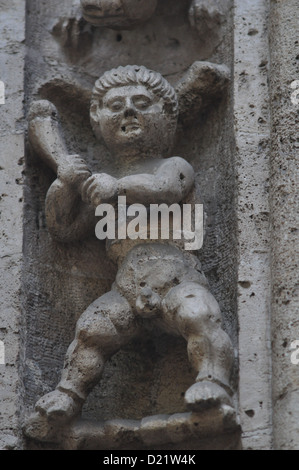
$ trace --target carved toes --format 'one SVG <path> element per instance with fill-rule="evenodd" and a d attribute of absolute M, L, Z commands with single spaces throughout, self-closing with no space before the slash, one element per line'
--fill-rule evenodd
<path fill-rule="evenodd" d="M 56 391 L 51 392 L 43 397 L 37 402 L 35 407 L 36 411 L 40 413 L 40 415 L 46 417 L 50 422 L 50 420 L 62 422 L 66 422 L 70 420 L 77 415 L 80 410 L 79 404 L 74 401 L 74 399 L 65 393 L 58 390 L 54 390 Z"/>
<path fill-rule="evenodd" d="M 203 381 L 194 384 L 188 389 L 185 395 L 185 401 L 188 409 L 195 412 L 214 407 L 219 407 L 223 405 L 233 406 L 231 399 L 225 390 L 219 385 L 215 383 L 207 381 Z"/>

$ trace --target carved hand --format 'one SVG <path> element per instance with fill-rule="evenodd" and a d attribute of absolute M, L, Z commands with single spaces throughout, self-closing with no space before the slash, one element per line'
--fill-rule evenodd
<path fill-rule="evenodd" d="M 81 192 L 81 187 L 84 182 L 90 177 L 91 173 L 86 163 L 81 156 L 77 155 L 69 155 L 64 157 L 58 167 L 57 172 L 58 179 L 59 179 L 64 183 L 71 186 L 79 192 Z"/>
<path fill-rule="evenodd" d="M 95 207 L 102 203 L 106 202 L 110 202 L 115 199 L 118 193 L 118 180 L 113 177 L 109 175 L 104 173 L 96 174 L 89 177 L 82 187 L 82 191 L 81 193 L 83 201 Z"/>

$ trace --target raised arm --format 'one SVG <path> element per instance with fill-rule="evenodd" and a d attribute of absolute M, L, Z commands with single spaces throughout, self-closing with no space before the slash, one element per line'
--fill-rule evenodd
<path fill-rule="evenodd" d="M 96 221 L 94 208 L 83 202 L 78 188 L 82 179 L 85 181 L 89 174 L 86 169 L 84 163 L 79 156 L 71 156 L 72 163 L 67 171 L 64 166 L 64 171 L 58 172 L 59 176 L 54 182 L 49 189 L 46 198 L 45 207 L 47 226 L 50 233 L 53 238 L 61 242 L 70 242 L 80 240 L 94 233 L 94 229 Z"/>
<path fill-rule="evenodd" d="M 59 125 L 56 107 L 46 99 L 33 103 L 29 115 L 29 127 L 28 131 L 30 144 L 36 155 L 44 161 L 57 175 L 57 180 L 53 183 L 48 192 L 46 199 L 46 214 L 47 224 L 49 231 L 54 238 L 64 242 L 78 240 L 90 233 L 91 229 L 95 222 L 94 214 L 94 210 L 83 203 L 81 196 L 82 184 L 90 177 L 91 173 L 84 160 L 78 155 L 69 155 Z"/>

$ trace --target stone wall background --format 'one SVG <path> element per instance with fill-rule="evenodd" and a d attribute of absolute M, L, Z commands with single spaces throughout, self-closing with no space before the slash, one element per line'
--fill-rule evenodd
<path fill-rule="evenodd" d="M 273 373 L 273 432 L 275 448 L 292 449 L 299 449 L 298 411 L 299 387 L 298 364 L 293 364 L 290 359 L 292 352 L 292 342 L 299 338 L 299 283 L 298 256 L 299 252 L 298 235 L 299 224 L 298 193 L 299 174 L 298 141 L 299 104 L 292 103 L 291 96 L 294 91 L 290 86 L 299 76 L 299 44 L 298 39 L 299 9 L 296 1 L 290 0 L 286 2 L 271 1 L 269 37 L 270 41 L 271 61 L 270 84 L 271 121 L 270 209 L 271 219 L 271 277 L 272 347 Z"/>

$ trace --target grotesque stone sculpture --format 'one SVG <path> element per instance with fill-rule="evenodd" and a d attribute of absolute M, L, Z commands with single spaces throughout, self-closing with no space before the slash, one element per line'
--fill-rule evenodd
<path fill-rule="evenodd" d="M 155 11 L 157 4 L 157 0 L 81 0 L 82 13 L 85 20 L 96 26 L 102 26 L 114 29 L 131 29 L 135 26 L 149 19 Z M 228 11 L 229 0 L 192 0 L 189 10 L 189 19 L 192 26 L 197 29 L 200 35 L 204 38 L 205 35 L 215 31 L 215 28 L 219 27 Z"/>
<path fill-rule="evenodd" d="M 116 30 L 131 30 L 141 25 L 152 17 L 158 4 L 158 0 L 73 0 L 70 9 L 69 17 L 60 18 L 53 28 L 53 33 L 59 38 L 63 46 L 70 47 L 79 51 L 82 46 L 82 42 L 88 42 L 92 41 L 92 32 L 85 28 L 84 23 L 87 22 L 91 25 L 99 27 L 104 27 Z M 222 27 L 229 12 L 230 0 L 192 0 L 190 5 L 188 14 L 191 27 L 195 29 L 203 43 L 212 42 L 213 49 L 219 44 L 223 36 Z"/>
<path fill-rule="evenodd" d="M 93 55 L 97 56 L 97 49 L 99 45 L 99 31 L 96 32 L 94 26 L 98 29 L 107 28 L 112 30 L 121 31 L 137 29 L 141 33 L 151 29 L 150 24 L 155 28 L 159 28 L 159 22 L 162 15 L 171 18 L 172 13 L 177 9 L 177 4 L 174 9 L 171 2 L 167 9 L 167 2 L 155 0 L 71 0 L 68 13 L 58 18 L 52 26 L 52 33 L 60 44 L 65 54 L 75 64 L 79 59 L 84 61 Z M 209 57 L 221 43 L 226 33 L 226 21 L 228 17 L 231 0 L 193 0 L 189 2 L 185 0 L 178 0 L 178 4 L 182 3 L 183 7 L 179 10 L 188 16 L 191 28 L 195 30 L 203 48 L 203 57 Z M 119 42 L 123 40 L 123 35 L 119 34 L 115 37 Z M 177 40 L 182 43 L 182 35 L 178 34 Z"/>
<path fill-rule="evenodd" d="M 194 384 L 186 391 L 185 400 L 188 409 L 195 412 L 222 406 L 232 406 L 230 379 L 233 355 L 230 339 L 221 327 L 221 316 L 218 304 L 208 289 L 207 282 L 196 257 L 182 250 L 172 241 L 144 242 L 140 239 L 132 240 L 114 240 L 107 247 L 107 252 L 119 265 L 118 274 L 110 292 L 95 300 L 83 313 L 77 324 L 75 337 L 67 352 L 60 382 L 54 391 L 42 397 L 36 404 L 35 421 L 44 420 L 52 425 L 68 423 L 78 416 L 89 392 L 100 380 L 105 362 L 123 346 L 142 332 L 142 318 L 150 319 L 170 334 L 183 336 L 187 342 L 189 360 L 197 374 Z M 91 123 L 96 136 L 103 138 L 111 154 L 114 164 L 113 174 L 92 173 L 80 155 L 68 155 L 55 133 L 52 118 L 54 107 L 47 101 L 36 103 L 32 111 L 29 133 L 31 143 L 40 156 L 57 172 L 57 178 L 49 189 L 46 200 L 46 214 L 48 228 L 53 238 L 65 242 L 79 240 L 95 228 L 94 209 L 101 203 L 115 203 L 118 196 L 126 196 L 128 204 L 140 203 L 147 206 L 152 203 L 181 203 L 192 190 L 194 183 L 194 171 L 187 161 L 177 156 L 166 158 L 172 146 L 177 124 L 178 102 L 174 88 L 159 74 L 141 66 L 125 66 L 107 72 L 96 82 L 93 92 L 90 111 Z"/>

